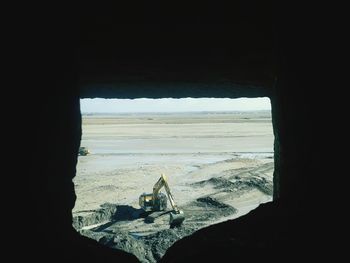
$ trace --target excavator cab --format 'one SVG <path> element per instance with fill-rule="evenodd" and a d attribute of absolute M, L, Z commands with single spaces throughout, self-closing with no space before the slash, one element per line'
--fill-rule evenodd
<path fill-rule="evenodd" d="M 171 227 L 180 226 L 185 219 L 184 212 L 178 208 L 174 201 L 174 200 L 167 182 L 166 176 L 162 173 L 160 178 L 154 186 L 152 194 L 143 193 L 139 198 L 139 204 L 145 212 L 157 212 L 166 211 L 167 208 L 167 196 L 170 202 L 172 209 L 170 212 L 170 220 L 169 222 Z M 146 219 L 146 222 L 154 222 L 155 218 L 162 215 L 166 214 L 167 212 L 162 213 L 154 215 L 150 214 Z M 167 195 L 168 196 L 164 194 L 159 192 L 164 185 Z"/>
<path fill-rule="evenodd" d="M 166 195 L 162 193 L 158 193 L 158 195 L 156 199 L 153 199 L 153 194 L 151 194 L 143 193 L 139 198 L 139 204 L 142 209 L 147 212 L 156 211 L 165 211 L 167 207 L 167 199 Z"/>

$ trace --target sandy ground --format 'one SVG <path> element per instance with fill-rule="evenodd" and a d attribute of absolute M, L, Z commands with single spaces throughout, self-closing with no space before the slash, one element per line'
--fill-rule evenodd
<path fill-rule="evenodd" d="M 199 229 L 215 223 L 236 218 L 247 213 L 262 203 L 272 200 L 273 149 L 273 136 L 270 112 L 252 112 L 245 113 L 160 114 L 131 114 L 108 116 L 97 115 L 83 116 L 83 135 L 81 145 L 89 148 L 91 155 L 79 156 L 77 167 L 77 175 L 74 180 L 77 199 L 73 212 L 74 226 L 83 234 L 111 247 L 119 248 L 134 254 L 143 262 L 154 262 L 160 259 L 168 248 L 177 240 Z M 169 215 L 165 214 L 152 224 L 145 223 L 143 212 L 138 203 L 139 195 L 145 192 L 151 193 L 154 184 L 159 179 L 161 172 L 167 175 L 172 193 L 178 206 L 185 212 L 186 218 L 182 226 L 174 229 L 169 229 Z"/>

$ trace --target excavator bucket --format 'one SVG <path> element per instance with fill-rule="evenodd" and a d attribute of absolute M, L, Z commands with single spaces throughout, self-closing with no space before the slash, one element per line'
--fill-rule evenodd
<path fill-rule="evenodd" d="M 178 213 L 177 213 L 174 211 L 173 210 L 170 214 L 170 226 L 171 228 L 175 227 L 180 226 L 185 219 L 184 212 L 181 210 L 180 209 Z"/>

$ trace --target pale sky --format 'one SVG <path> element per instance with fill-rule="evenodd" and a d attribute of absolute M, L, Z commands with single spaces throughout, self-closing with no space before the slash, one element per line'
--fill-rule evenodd
<path fill-rule="evenodd" d="M 244 111 L 267 110 L 271 110 L 271 106 L 270 99 L 266 97 L 260 98 L 239 98 L 235 99 L 223 98 L 188 98 L 174 99 L 170 98 L 154 99 L 148 99 L 144 98 L 138 99 L 103 99 L 99 98 L 89 99 L 81 99 L 80 102 L 82 113 L 117 113 L 140 112 L 185 112 L 208 111 Z"/>

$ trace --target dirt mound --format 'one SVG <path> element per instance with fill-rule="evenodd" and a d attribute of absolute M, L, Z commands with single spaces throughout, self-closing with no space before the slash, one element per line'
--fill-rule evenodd
<path fill-rule="evenodd" d="M 109 247 L 122 250 L 133 254 L 142 262 L 155 262 L 153 255 L 147 246 L 142 241 L 135 238 L 126 233 L 120 232 L 121 233 L 107 234 L 105 235 L 97 241 L 100 241 L 98 242 Z"/>
<path fill-rule="evenodd" d="M 215 177 L 213 178 L 208 179 L 210 180 L 205 180 L 191 184 L 194 186 L 202 186 L 210 184 L 214 186 L 214 188 L 219 189 L 224 188 L 231 187 L 235 184 L 230 181 L 224 178 L 219 177 Z"/>
<path fill-rule="evenodd" d="M 144 238 L 143 239 L 144 244 L 149 248 L 155 261 L 157 261 L 161 259 L 165 253 L 167 249 L 171 246 L 177 241 L 181 239 L 186 236 L 191 235 L 195 230 L 194 228 L 184 227 L 178 227 L 180 228 L 176 228 L 164 230 L 148 236 Z"/>
<path fill-rule="evenodd" d="M 142 262 L 156 262 L 165 254 L 166 250 L 176 242 L 186 236 L 190 235 L 200 228 L 210 225 L 216 219 L 236 213 L 236 209 L 209 196 L 199 198 L 183 207 L 185 212 L 186 220 L 181 227 L 171 228 L 168 224 L 168 220 L 165 216 L 154 224 L 147 224 L 143 223 L 143 214 L 141 209 L 136 209 L 130 206 L 123 205 L 103 204 L 100 209 L 91 212 L 86 217 L 82 216 L 75 217 L 74 219 L 76 228 L 80 229 L 80 233 L 86 236 L 96 240 L 102 244 L 112 248 L 120 249 L 133 254 Z M 81 228 L 89 223 L 94 224 L 102 223 L 99 220 L 106 223 L 86 230 Z M 139 228 L 139 232 L 135 231 Z M 109 222 L 104 221 L 109 220 Z"/>
<path fill-rule="evenodd" d="M 229 209 L 232 207 L 228 205 L 218 201 L 215 199 L 209 196 L 206 197 L 202 197 L 197 199 L 197 202 L 206 206 L 207 206 L 218 208 L 225 209 Z"/>
<path fill-rule="evenodd" d="M 80 233 L 86 236 L 96 240 L 100 243 L 109 247 L 122 250 L 133 254 L 142 262 L 155 262 L 161 259 L 161 258 L 169 247 L 178 240 L 193 233 L 196 229 L 193 227 L 187 227 L 187 226 L 163 230 L 144 236 L 140 236 L 129 231 L 119 230 L 111 230 L 106 228 L 117 222 L 110 222 L 105 225 L 89 230 L 81 230 Z"/>
<path fill-rule="evenodd" d="M 104 222 L 111 221 L 114 216 L 115 216 L 117 209 L 117 205 L 113 204 L 105 203 L 106 204 L 102 204 L 100 209 L 94 210 L 87 210 L 79 211 L 73 214 L 73 227 L 78 230 L 82 229 L 83 227 L 101 223 Z"/>
<path fill-rule="evenodd" d="M 236 174 L 231 180 L 222 177 L 218 177 L 212 178 L 198 182 L 192 184 L 192 186 L 197 187 L 202 187 L 208 185 L 212 185 L 214 189 L 223 189 L 223 191 L 237 191 L 235 192 L 250 190 L 253 188 L 256 188 L 268 195 L 272 195 L 273 191 L 273 183 L 265 178 L 263 177 L 254 177 L 250 176 L 249 178 L 242 178 Z"/>
<path fill-rule="evenodd" d="M 74 213 L 73 218 L 73 227 L 78 230 L 82 229 L 84 227 L 102 223 L 106 222 L 117 221 L 133 220 L 142 216 L 143 210 L 141 209 L 135 209 L 134 207 L 127 205 L 119 205 L 107 203 L 102 204 L 100 209 L 92 210 L 85 210 Z"/>
<path fill-rule="evenodd" d="M 250 178 L 250 179 L 245 181 L 244 184 L 248 187 L 254 188 L 253 187 L 257 188 L 264 193 L 268 195 L 272 195 L 273 193 L 273 186 L 272 182 L 268 181 L 264 178 Z"/>
<path fill-rule="evenodd" d="M 193 223 L 193 226 L 197 229 L 201 228 L 201 226 L 206 225 L 210 225 L 214 221 L 220 218 L 235 214 L 238 210 L 231 206 L 219 201 L 211 196 L 204 196 L 206 197 L 201 197 L 192 202 L 184 208 L 186 215 L 186 220 L 187 224 Z"/>

